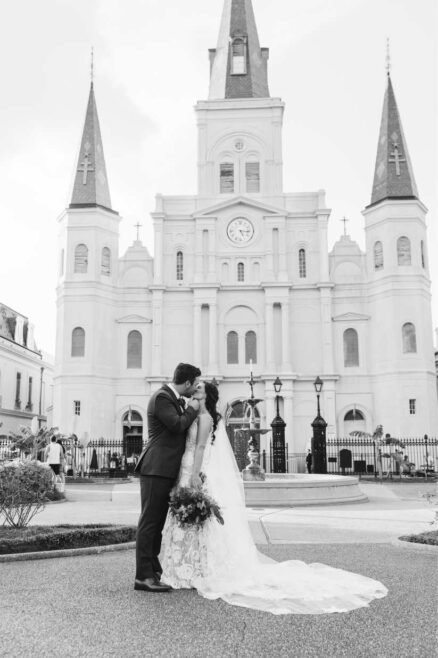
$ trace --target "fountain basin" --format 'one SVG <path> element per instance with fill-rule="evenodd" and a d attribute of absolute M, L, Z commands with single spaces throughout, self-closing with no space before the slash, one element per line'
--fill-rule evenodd
<path fill-rule="evenodd" d="M 359 478 L 352 476 L 305 474 L 267 474 L 265 481 L 244 481 L 246 503 L 247 507 L 292 507 L 314 505 L 328 505 L 359 502 L 367 502 L 368 498 L 361 490 L 359 486 Z"/>

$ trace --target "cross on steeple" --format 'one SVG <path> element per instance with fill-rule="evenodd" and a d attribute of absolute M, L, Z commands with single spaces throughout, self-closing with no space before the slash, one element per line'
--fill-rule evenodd
<path fill-rule="evenodd" d="M 394 151 L 390 154 L 389 163 L 395 163 L 396 167 L 396 175 L 400 177 L 400 163 L 405 162 L 406 162 L 406 159 L 401 157 L 400 151 L 399 150 L 399 146 L 397 142 L 393 142 L 393 145 Z"/>
<path fill-rule="evenodd" d="M 340 220 L 340 221 L 344 223 L 344 236 L 348 235 L 347 234 L 346 229 L 346 224 L 349 220 L 344 216 L 344 218 Z"/>
<path fill-rule="evenodd" d="M 136 240 L 139 241 L 140 237 L 139 239 L 139 231 L 140 227 L 144 226 L 139 223 L 138 223 L 134 225 L 137 229 L 137 236 Z"/>
<path fill-rule="evenodd" d="M 79 172 L 83 172 L 83 175 L 82 182 L 85 186 L 87 183 L 87 173 L 92 171 L 93 173 L 94 169 L 91 165 L 91 162 L 89 161 L 90 155 L 86 152 L 84 156 L 84 160 L 81 164 L 80 162 L 80 166 L 78 169 Z"/>

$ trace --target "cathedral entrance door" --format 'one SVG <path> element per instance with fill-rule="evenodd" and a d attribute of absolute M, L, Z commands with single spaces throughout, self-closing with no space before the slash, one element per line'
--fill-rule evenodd
<path fill-rule="evenodd" d="M 123 417 L 123 454 L 125 458 L 128 472 L 133 472 L 136 463 L 143 448 L 143 423 L 142 416 L 136 411 L 129 410 Z"/>
<path fill-rule="evenodd" d="M 235 457 L 240 472 L 249 464 L 247 456 L 248 448 L 248 437 L 240 434 L 238 430 L 243 429 L 249 429 L 250 425 L 250 408 L 246 404 L 244 400 L 236 400 L 229 403 L 226 412 L 226 429 Z M 255 415 L 256 427 L 260 427 L 260 416 L 258 410 L 255 408 Z"/>

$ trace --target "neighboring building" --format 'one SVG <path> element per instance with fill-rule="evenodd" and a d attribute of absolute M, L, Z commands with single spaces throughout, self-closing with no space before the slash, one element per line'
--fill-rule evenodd
<path fill-rule="evenodd" d="M 41 353 L 35 343 L 33 325 L 29 323 L 28 318 L 0 303 L 0 424 L 0 436 L 17 431 L 20 425 L 30 425 L 32 418 L 37 415 L 41 425 L 52 426 L 53 360 Z"/>
<path fill-rule="evenodd" d="M 265 400 L 261 424 L 268 425 L 275 415 L 274 381 L 278 374 L 283 382 L 280 411 L 285 421 L 290 452 L 303 452 L 308 443 L 317 406 L 313 382 L 318 374 L 324 382 L 320 406 L 330 434 L 344 435 L 355 428 L 371 431 L 379 424 L 393 435 L 435 434 L 438 424 L 425 206 L 419 199 L 390 77 L 387 81 L 371 201 L 364 211 L 366 252 L 344 234 L 329 253 L 327 234 L 329 215 L 324 192 L 284 193 L 282 175 L 282 127 L 284 102 L 269 95 L 267 70 L 268 50 L 260 47 L 250 0 L 225 0 L 217 49 L 210 51 L 211 73 L 209 98 L 196 104 L 198 135 L 198 194 L 190 196 L 158 196 L 152 216 L 155 234 L 154 259 L 138 239 L 119 259 L 119 214 L 112 208 L 93 87 L 90 93 L 71 203 L 59 218 L 59 271 L 54 416 L 60 428 L 86 438 L 139 436 L 143 430 L 149 396 L 170 376 L 179 360 L 199 364 L 205 377 L 219 380 L 222 411 L 230 428 L 243 424 L 241 398 L 249 394 L 248 380 L 251 360 L 256 380 L 255 395 Z"/>

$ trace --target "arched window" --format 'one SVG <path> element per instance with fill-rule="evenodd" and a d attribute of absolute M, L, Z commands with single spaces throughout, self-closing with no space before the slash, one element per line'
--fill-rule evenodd
<path fill-rule="evenodd" d="M 414 324 L 410 323 L 405 323 L 402 328 L 403 353 L 417 353 L 416 332 Z"/>
<path fill-rule="evenodd" d="M 260 162 L 247 162 L 245 166 L 246 180 L 246 189 L 247 193 L 258 193 L 260 190 Z"/>
<path fill-rule="evenodd" d="M 397 251 L 398 265 L 411 265 L 411 247 L 409 237 L 403 236 L 397 239 Z"/>
<path fill-rule="evenodd" d="M 354 409 L 349 411 L 345 414 L 344 419 L 346 421 L 357 421 L 364 420 L 364 416 L 362 412 L 356 409 Z"/>
<path fill-rule="evenodd" d="M 109 248 L 105 246 L 102 250 L 101 271 L 102 274 L 108 276 L 111 274 L 111 252 Z"/>
<path fill-rule="evenodd" d="M 237 265 L 237 278 L 238 282 L 244 282 L 245 278 L 245 272 L 244 263 L 240 262 Z"/>
<path fill-rule="evenodd" d="M 84 244 L 78 244 L 75 249 L 74 269 L 74 273 L 86 273 L 88 266 L 88 247 Z"/>
<path fill-rule="evenodd" d="M 142 336 L 140 332 L 136 330 L 132 330 L 128 335 L 127 350 L 127 368 L 129 369 L 142 368 Z"/>
<path fill-rule="evenodd" d="M 234 331 L 229 331 L 227 337 L 227 364 L 238 364 L 239 360 L 238 353 L 238 334 Z"/>
<path fill-rule="evenodd" d="M 248 364 L 251 360 L 253 363 L 257 363 L 257 337 L 255 331 L 249 330 L 251 331 L 246 332 L 245 339 L 245 363 Z"/>
<path fill-rule="evenodd" d="M 184 272 L 183 269 L 183 253 L 182 251 L 178 251 L 176 255 L 176 277 L 177 281 L 182 281 Z"/>
<path fill-rule="evenodd" d="M 306 253 L 304 248 L 300 249 L 299 250 L 299 277 L 302 278 L 306 278 L 307 274 L 306 273 Z"/>
<path fill-rule="evenodd" d="M 226 193 L 230 194 L 234 193 L 234 163 L 220 163 L 220 193 Z"/>
<path fill-rule="evenodd" d="M 246 74 L 246 39 L 243 37 L 238 37 L 233 40 L 231 45 L 232 53 L 232 60 L 231 73 L 234 75 L 239 75 Z"/>
<path fill-rule="evenodd" d="M 358 335 L 356 330 L 350 328 L 345 331 L 343 336 L 344 352 L 344 366 L 346 367 L 359 366 L 359 361 Z"/>
<path fill-rule="evenodd" d="M 383 269 L 384 265 L 383 251 L 383 247 L 382 242 L 378 241 L 376 241 L 374 245 L 374 269 L 377 270 Z"/>
<path fill-rule="evenodd" d="M 425 254 L 424 241 L 422 240 L 420 245 L 421 253 L 421 262 L 422 268 L 424 268 L 426 267 L 425 262 Z"/>
<path fill-rule="evenodd" d="M 71 357 L 83 357 L 85 354 L 85 330 L 81 327 L 77 327 L 72 330 Z"/>

